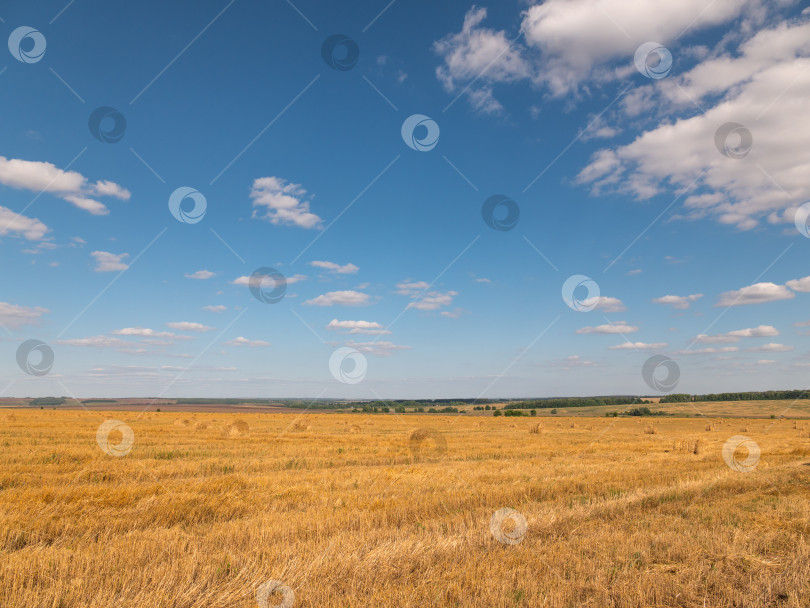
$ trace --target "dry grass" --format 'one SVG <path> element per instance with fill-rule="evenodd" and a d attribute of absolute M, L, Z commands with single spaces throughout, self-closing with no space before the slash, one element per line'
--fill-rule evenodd
<path fill-rule="evenodd" d="M 0 424 L 0 603 L 5 608 L 195 608 L 256 607 L 256 590 L 267 581 L 280 581 L 295 594 L 295 607 L 462 606 L 509 608 L 588 606 L 620 608 L 721 606 L 798 608 L 810 605 L 810 483 L 810 446 L 791 425 L 765 420 L 747 421 L 748 435 L 761 449 L 760 463 L 752 473 L 735 472 L 723 462 L 722 447 L 740 425 L 717 423 L 716 432 L 705 433 L 706 420 L 663 419 L 654 424 L 655 434 L 643 434 L 637 420 L 590 419 L 593 430 L 561 420 L 530 441 L 524 424 L 515 429 L 495 418 L 308 414 L 306 434 L 288 432 L 293 417 L 281 414 L 217 414 L 218 425 L 205 413 L 186 426 L 174 426 L 175 414 L 150 412 L 150 421 L 131 412 L 17 411 Z M 136 442 L 127 456 L 118 458 L 102 452 L 95 440 L 99 425 L 111 417 L 130 425 Z M 499 543 L 489 526 L 494 513 L 508 506 L 526 519 L 527 533 L 516 544 Z M 500 530 L 507 538 L 521 529 L 517 519 L 506 519 Z M 114 430 L 108 442 L 115 446 L 122 437 Z"/>

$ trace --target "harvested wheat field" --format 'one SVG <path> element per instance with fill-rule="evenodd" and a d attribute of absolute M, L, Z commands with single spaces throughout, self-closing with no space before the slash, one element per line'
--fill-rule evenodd
<path fill-rule="evenodd" d="M 547 607 L 807 607 L 810 603 L 810 448 L 807 421 L 658 419 L 651 422 L 624 418 L 525 419 L 333 414 L 197 414 L 178 419 L 177 414 L 150 412 L 148 420 L 134 412 L 17 411 L 0 421 L 0 540 L 0 596 L 4 607 L 202 608 L 270 606 L 333 607 L 422 607 L 426 606 Z"/>

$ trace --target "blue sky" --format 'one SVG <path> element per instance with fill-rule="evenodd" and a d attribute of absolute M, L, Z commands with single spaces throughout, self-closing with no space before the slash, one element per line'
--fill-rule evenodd
<path fill-rule="evenodd" d="M 531 3 L 387 2 L 327 6 L 314 2 L 200 1 L 193 9 L 153 2 L 124 5 L 80 0 L 4 4 L 0 29 L 10 42 L 0 55 L 0 215 L 2 395 L 348 397 L 517 397 L 598 394 L 657 394 L 642 378 L 643 363 L 656 353 L 674 359 L 680 370 L 678 392 L 802 388 L 809 368 L 810 241 L 798 210 L 810 199 L 810 123 L 805 116 L 810 84 L 810 12 L 797 2 L 621 2 L 617 0 Z M 266 266 L 287 276 L 286 296 L 278 303 L 262 303 L 250 293 L 248 276 Z M 16 364 L 17 351 L 30 339 L 42 340 L 54 352 L 54 367 L 45 375 L 29 375 Z M 177 188 L 195 189 L 206 202 L 201 220 L 186 224 L 171 214 L 168 201 Z M 513 200 L 520 218 L 509 230 L 493 229 L 482 217 L 483 202 L 495 194 Z M 356 64 L 335 70 L 321 56 L 325 39 L 341 33 L 360 51 Z M 599 287 L 599 297 L 577 290 L 580 312 L 567 306 L 560 291 L 571 275 L 586 275 Z M 329 361 L 340 347 L 363 358 L 363 375 Z M 428 150 L 403 139 L 402 124 L 416 114 L 427 117 L 413 134 Z M 635 51 L 648 42 L 665 51 L 635 66 Z M 107 118 L 95 129 L 118 141 L 102 142 L 88 122 L 98 107 Z"/>

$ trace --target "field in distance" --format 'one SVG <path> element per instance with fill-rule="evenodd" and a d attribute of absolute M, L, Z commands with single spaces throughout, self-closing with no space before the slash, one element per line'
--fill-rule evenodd
<path fill-rule="evenodd" d="M 810 604 L 810 421 L 779 419 L 610 418 L 586 417 L 523 418 L 421 415 L 214 413 L 55 410 L 0 409 L 0 596 L 4 607 L 178 608 L 285 607 L 570 607 L 728 606 L 800 608 Z"/>

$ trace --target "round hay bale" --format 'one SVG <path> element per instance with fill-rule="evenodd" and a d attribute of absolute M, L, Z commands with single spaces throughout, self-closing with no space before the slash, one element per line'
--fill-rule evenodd
<path fill-rule="evenodd" d="M 361 428 L 357 425 L 351 425 L 349 428 L 349 432 L 352 433 L 359 433 L 361 432 Z"/>
<path fill-rule="evenodd" d="M 194 426 L 195 430 L 204 430 L 208 428 L 208 424 L 206 422 L 202 421 L 198 421 Z"/>
<path fill-rule="evenodd" d="M 242 420 L 238 420 L 226 426 L 223 433 L 225 437 L 235 437 L 244 436 L 249 434 L 249 427 L 248 423 Z"/>
<path fill-rule="evenodd" d="M 5 419 L 8 422 L 15 422 L 17 419 L 15 415 L 14 414 L 10 414 L 6 416 Z"/>
<path fill-rule="evenodd" d="M 174 421 L 174 425 L 180 427 L 187 427 L 191 424 L 189 420 L 187 419 L 177 419 Z"/>

